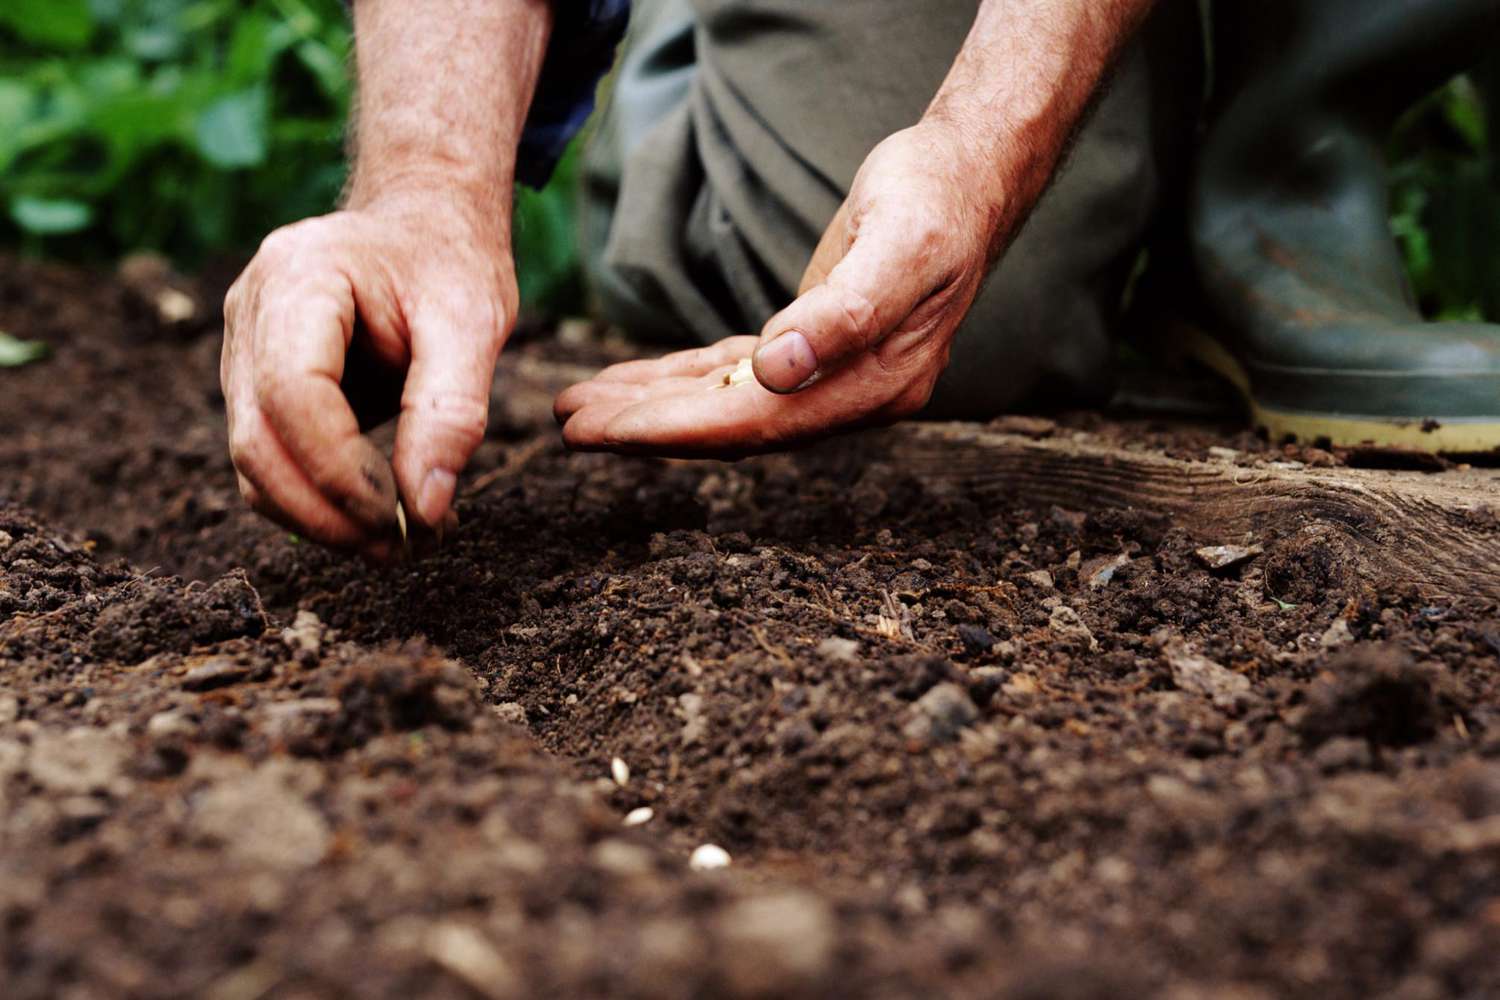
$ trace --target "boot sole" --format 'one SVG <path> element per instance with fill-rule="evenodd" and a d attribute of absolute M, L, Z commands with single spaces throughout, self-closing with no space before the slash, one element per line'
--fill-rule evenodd
<path fill-rule="evenodd" d="M 1387 417 L 1281 409 L 1264 406 L 1255 399 L 1248 372 L 1232 354 L 1200 328 L 1187 323 L 1177 323 L 1170 335 L 1180 353 L 1208 368 L 1232 384 L 1249 409 L 1252 422 L 1274 442 L 1295 441 L 1306 443 L 1326 442 L 1339 447 L 1373 446 L 1435 453 L 1473 455 L 1500 450 L 1500 419 L 1460 418 Z"/>

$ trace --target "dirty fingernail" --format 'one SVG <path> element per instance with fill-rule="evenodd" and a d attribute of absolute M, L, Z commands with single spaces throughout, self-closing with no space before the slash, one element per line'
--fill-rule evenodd
<path fill-rule="evenodd" d="M 418 511 L 424 524 L 431 526 L 439 524 L 452 502 L 456 488 L 456 474 L 444 469 L 433 469 L 427 474 L 420 489 L 418 500 Z"/>
<path fill-rule="evenodd" d="M 785 393 L 794 392 L 805 384 L 817 373 L 818 359 L 806 337 L 794 329 L 785 333 L 759 348 L 753 358 L 756 377 L 766 388 L 774 392 Z"/>

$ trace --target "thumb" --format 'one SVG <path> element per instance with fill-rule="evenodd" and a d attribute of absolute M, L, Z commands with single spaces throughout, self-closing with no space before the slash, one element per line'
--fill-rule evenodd
<path fill-rule="evenodd" d="M 485 435 L 491 384 L 500 342 L 498 327 L 439 313 L 416 317 L 411 324 L 411 360 L 401 402 L 393 459 L 397 483 L 409 512 L 431 529 L 443 524 L 453 502 L 458 476 Z"/>
<path fill-rule="evenodd" d="M 909 252 L 909 234 L 867 220 L 849 250 L 820 283 L 809 288 L 765 325 L 753 360 L 756 377 L 764 387 L 778 393 L 793 393 L 881 342 L 906 319 L 934 287 L 926 267 Z"/>

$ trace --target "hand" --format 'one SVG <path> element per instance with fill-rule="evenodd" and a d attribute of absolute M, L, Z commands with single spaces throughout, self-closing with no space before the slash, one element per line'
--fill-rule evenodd
<path fill-rule="evenodd" d="M 449 525 L 457 475 L 483 438 L 494 363 L 514 320 L 518 299 L 509 245 L 500 210 L 431 186 L 409 193 L 384 193 L 380 199 L 274 231 L 227 294 L 221 380 L 227 404 L 231 453 L 242 493 L 255 508 L 289 529 L 320 542 L 387 560 L 400 550 L 395 508 L 399 495 L 409 521 L 440 533 Z M 393 461 L 389 461 L 361 430 L 399 412 Z"/>
<path fill-rule="evenodd" d="M 848 197 L 823 236 L 804 275 L 797 299 L 767 322 L 759 338 L 733 337 L 710 347 L 614 366 L 562 393 L 555 408 L 567 445 L 580 450 L 611 450 L 677 456 L 733 457 L 785 447 L 849 428 L 892 422 L 922 409 L 946 364 L 953 336 L 988 271 L 1003 235 L 1004 193 L 958 127 L 932 121 L 896 133 L 876 147 L 859 170 Z M 756 382 L 723 387 L 724 376 L 753 351 Z"/>

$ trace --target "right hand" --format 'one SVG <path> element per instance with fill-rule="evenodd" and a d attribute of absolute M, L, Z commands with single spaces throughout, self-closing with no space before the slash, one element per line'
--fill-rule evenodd
<path fill-rule="evenodd" d="M 242 493 L 254 508 L 291 530 L 325 544 L 387 561 L 400 551 L 395 507 L 399 495 L 409 522 L 440 533 L 454 522 L 451 510 L 458 475 L 484 436 L 494 364 L 517 314 L 518 295 L 503 208 L 433 186 L 359 203 L 347 210 L 288 226 L 271 234 L 226 296 L 221 381 L 226 400 L 231 454 Z M 392 461 L 366 437 L 352 399 L 364 415 L 399 416 Z M 352 352 L 374 361 L 345 373 Z"/>

